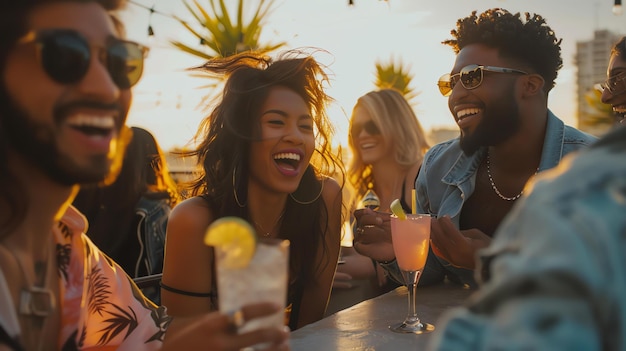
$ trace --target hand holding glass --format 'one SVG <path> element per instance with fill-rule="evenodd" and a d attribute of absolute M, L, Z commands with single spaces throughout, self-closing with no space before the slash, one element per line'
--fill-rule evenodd
<path fill-rule="evenodd" d="M 418 281 L 425 265 L 429 249 L 430 228 L 431 222 L 430 216 L 426 214 L 407 214 L 405 219 L 400 219 L 395 215 L 391 215 L 391 226 L 392 242 L 394 251 L 398 265 L 401 271 L 408 289 L 408 314 L 403 322 L 389 327 L 393 332 L 421 334 L 433 331 L 436 328 L 431 324 L 421 322 L 416 313 L 416 307 L 415 294 Z"/>
<path fill-rule="evenodd" d="M 287 299 L 289 249 L 289 241 L 277 239 L 262 239 L 257 243 L 257 247 L 254 255 L 248 266 L 243 268 L 233 268 L 223 263 L 225 255 L 217 246 L 216 250 L 217 278 L 219 302 L 219 310 L 224 313 L 231 313 L 238 310 L 245 305 L 258 302 L 272 302 L 284 306 Z M 281 311 L 274 315 L 247 321 L 238 332 L 244 332 L 270 326 L 283 326 L 285 321 L 285 313 Z"/>

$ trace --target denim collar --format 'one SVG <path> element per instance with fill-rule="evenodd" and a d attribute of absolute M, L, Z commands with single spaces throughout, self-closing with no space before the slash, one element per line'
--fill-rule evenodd
<path fill-rule="evenodd" d="M 548 169 L 552 168 L 558 164 L 563 155 L 563 147 L 566 141 L 565 134 L 565 124 L 548 109 L 546 129 L 539 168 L 539 172 Z M 449 185 L 457 185 L 466 182 L 469 178 L 474 177 L 480 164 L 485 157 L 487 152 L 487 147 L 481 147 L 472 155 L 468 156 L 464 152 L 460 152 L 457 159 L 446 173 L 442 179 L 443 182 Z"/>

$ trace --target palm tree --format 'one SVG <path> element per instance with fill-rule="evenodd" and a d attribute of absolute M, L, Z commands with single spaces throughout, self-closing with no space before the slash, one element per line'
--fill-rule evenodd
<path fill-rule="evenodd" d="M 378 60 L 375 64 L 376 70 L 376 80 L 374 83 L 377 89 L 393 88 L 401 92 L 409 102 L 419 95 L 419 92 L 415 92 L 415 90 L 409 86 L 414 76 L 410 71 L 410 65 L 405 65 L 401 59 L 396 61 L 392 57 L 388 62 L 384 63 Z"/>
<path fill-rule="evenodd" d="M 188 45 L 178 41 L 172 41 L 173 45 L 183 51 L 206 60 L 216 57 L 227 57 L 240 52 L 250 51 L 269 52 L 284 46 L 286 42 L 280 42 L 276 44 L 268 44 L 262 45 L 259 40 L 265 20 L 269 14 L 275 0 L 260 0 L 253 16 L 248 23 L 244 23 L 243 13 L 245 0 L 238 0 L 236 19 L 232 19 L 226 4 L 227 0 L 209 0 L 210 11 L 203 7 L 197 0 L 193 0 L 193 7 L 188 1 L 183 0 L 186 7 L 202 28 L 198 31 L 188 23 L 180 18 L 175 18 L 199 40 L 200 45 Z"/>

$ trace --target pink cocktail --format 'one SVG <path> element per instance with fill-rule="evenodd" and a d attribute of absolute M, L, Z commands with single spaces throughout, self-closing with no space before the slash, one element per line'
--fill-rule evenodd
<path fill-rule="evenodd" d="M 430 227 L 430 216 L 424 215 L 407 215 L 407 220 L 401 220 L 392 216 L 391 225 L 392 239 L 393 247 L 397 262 L 401 270 L 410 271 L 422 271 L 426 261 L 429 249 Z"/>
<path fill-rule="evenodd" d="M 400 219 L 395 215 L 391 215 L 391 226 L 392 242 L 394 251 L 398 265 L 401 271 L 408 289 L 408 312 L 407 316 L 403 322 L 389 327 L 393 332 L 421 334 L 433 331 L 435 328 L 432 324 L 424 323 L 417 317 L 415 295 L 418 280 L 424 268 L 427 258 L 429 250 L 429 245 L 431 221 L 430 216 L 425 214 L 407 214 L 405 219 Z"/>

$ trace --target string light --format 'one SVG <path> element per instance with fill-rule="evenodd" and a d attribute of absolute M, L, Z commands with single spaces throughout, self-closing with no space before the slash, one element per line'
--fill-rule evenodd
<path fill-rule="evenodd" d="M 348 0 L 348 5 L 350 6 L 354 6 L 354 0 Z M 389 3 L 389 0 L 378 0 L 381 1 Z"/>
<path fill-rule="evenodd" d="M 154 13 L 175 20 L 179 20 L 176 16 L 169 14 L 156 10 L 154 5 L 151 7 L 144 5 L 133 0 L 129 0 L 128 3 L 144 9 L 149 11 L 151 16 L 153 12 Z"/>
<path fill-rule="evenodd" d="M 155 33 L 154 29 L 151 23 L 153 13 L 170 19 L 175 20 L 180 22 L 179 18 L 171 14 L 169 14 L 156 10 L 154 5 L 151 7 L 148 6 L 137 2 L 133 0 L 129 0 L 128 3 L 149 11 L 149 16 L 148 27 L 147 31 L 149 37 L 154 37 Z"/>
<path fill-rule="evenodd" d="M 622 5 L 621 0 L 614 0 L 614 5 L 612 9 L 613 14 L 616 15 L 621 15 L 622 13 Z"/>
<path fill-rule="evenodd" d="M 148 36 L 150 37 L 154 36 L 154 31 L 151 22 L 153 13 L 155 12 L 154 6 L 154 4 L 150 10 L 150 12 L 148 24 Z"/>

